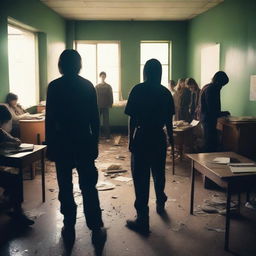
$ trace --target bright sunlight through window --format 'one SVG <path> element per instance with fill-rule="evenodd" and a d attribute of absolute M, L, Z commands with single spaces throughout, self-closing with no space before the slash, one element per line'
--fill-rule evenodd
<path fill-rule="evenodd" d="M 10 92 L 14 93 L 18 95 L 19 101 L 24 107 L 27 107 L 35 105 L 38 103 L 38 84 L 37 73 L 36 42 L 36 35 L 32 32 L 17 28 L 10 25 L 8 27 L 8 47 L 9 69 L 9 76 Z"/>
<path fill-rule="evenodd" d="M 95 42 L 78 42 L 76 46 L 77 50 L 81 56 L 82 60 L 82 67 L 80 75 L 84 77 L 92 82 L 94 86 L 100 83 L 99 72 L 105 71 L 107 75 L 106 79 L 106 83 L 110 84 L 112 88 L 113 92 L 114 102 L 118 102 L 121 98 L 120 93 L 120 65 L 119 46 L 119 42 L 109 42 L 105 43 Z"/>
<path fill-rule="evenodd" d="M 211 80 L 214 74 L 218 71 L 219 71 L 220 53 L 220 44 L 216 44 L 216 45 L 206 47 L 201 49 L 201 88 L 205 85 L 211 82 Z"/>
<path fill-rule="evenodd" d="M 154 58 L 158 60 L 159 60 L 162 65 L 162 79 L 161 84 L 167 87 L 168 86 L 169 74 L 170 66 L 169 68 L 169 63 L 170 57 L 169 59 L 170 53 L 169 55 L 170 47 L 170 43 L 168 42 L 141 42 L 141 46 L 140 48 L 141 52 L 140 63 L 140 79 L 142 83 L 143 81 L 143 69 L 145 64 L 147 60 Z"/>

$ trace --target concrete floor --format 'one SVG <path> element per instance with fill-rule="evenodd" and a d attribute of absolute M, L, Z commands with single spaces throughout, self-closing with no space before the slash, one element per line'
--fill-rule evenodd
<path fill-rule="evenodd" d="M 155 197 L 152 185 L 150 196 L 150 223 L 152 232 L 147 239 L 129 230 L 125 226 L 126 219 L 135 217 L 135 212 L 133 206 L 134 194 L 132 181 L 128 182 L 116 181 L 109 177 L 105 177 L 101 170 L 113 163 L 122 165 L 122 169 L 129 171 L 121 176 L 130 177 L 129 155 L 127 151 L 127 139 L 122 137 L 120 146 L 114 146 L 112 141 L 102 140 L 100 146 L 100 155 L 97 162 L 101 181 L 108 181 L 116 185 L 115 189 L 99 192 L 105 225 L 109 234 L 102 255 L 119 256 L 139 256 L 143 255 L 152 256 L 165 256 L 169 255 L 180 256 L 212 256 L 245 255 L 252 256 L 256 255 L 256 212 L 243 207 L 241 211 L 242 215 L 231 219 L 230 248 L 232 252 L 223 251 L 224 241 L 224 231 L 225 217 L 218 214 L 198 214 L 194 216 L 189 215 L 190 170 L 189 161 L 177 162 L 175 177 L 171 173 L 171 163 L 168 157 L 166 172 L 166 192 L 169 198 L 166 205 L 168 217 L 163 220 L 155 211 Z M 25 256 L 29 255 L 50 256 L 67 255 L 64 248 L 60 233 L 62 225 L 62 217 L 59 211 L 59 203 L 57 199 L 57 187 L 53 163 L 47 162 L 46 191 L 46 203 L 41 203 L 40 177 L 38 174 L 33 181 L 28 180 L 24 182 L 25 192 L 24 210 L 35 219 L 35 225 L 24 232 L 13 237 L 9 236 L 10 226 L 1 224 L 6 222 L 4 216 L 0 218 L 2 236 L 5 240 L 0 248 L 0 256 Z M 91 241 L 91 235 L 84 221 L 82 209 L 81 196 L 77 185 L 75 185 L 75 196 L 78 206 L 78 212 L 76 230 L 76 239 L 71 256 L 87 256 L 95 254 Z M 201 207 L 204 199 L 210 199 L 214 196 L 223 197 L 224 193 L 220 191 L 205 190 L 202 185 L 202 179 L 200 175 L 196 176 L 195 208 Z M 125 160 L 116 159 L 120 155 L 125 156 Z M 209 228 L 217 228 L 219 232 L 207 230 Z M 77 175 L 74 173 L 74 183 L 77 184 Z"/>

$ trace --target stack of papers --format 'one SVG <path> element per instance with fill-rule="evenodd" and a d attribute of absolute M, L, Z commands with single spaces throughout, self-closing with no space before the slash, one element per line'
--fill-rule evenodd
<path fill-rule="evenodd" d="M 224 164 L 229 164 L 230 162 L 230 158 L 228 157 L 217 157 L 213 159 L 212 162 L 213 163 L 222 164 L 226 165 Z"/>
<path fill-rule="evenodd" d="M 15 148 L 4 148 L 0 149 L 0 154 L 3 155 L 10 154 L 14 154 L 18 153 L 25 152 L 33 151 L 34 149 L 34 144 L 22 143 L 19 147 Z"/>
<path fill-rule="evenodd" d="M 230 169 L 232 173 L 256 173 L 256 163 L 231 163 L 233 164 L 229 164 Z"/>

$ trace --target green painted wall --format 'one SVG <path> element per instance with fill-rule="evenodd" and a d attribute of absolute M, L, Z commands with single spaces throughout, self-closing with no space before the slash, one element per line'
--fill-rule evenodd
<path fill-rule="evenodd" d="M 254 16 L 256 9 L 256 1 L 252 0 L 225 0 L 222 4 L 195 18 L 189 22 L 188 43 L 188 76 L 194 77 L 200 83 L 200 58 L 201 48 L 209 44 L 220 43 L 220 69 L 226 72 L 230 78 L 229 84 L 222 89 L 222 109 L 229 110 L 232 115 L 256 115 L 256 101 L 249 101 L 250 83 L 250 75 L 256 75 L 256 25 Z"/>
<path fill-rule="evenodd" d="M 38 0 L 1 0 L 0 17 L 0 75 L 1 79 L 0 94 L 0 103 L 5 99 L 5 95 L 9 92 L 8 65 L 7 36 L 8 18 L 12 18 L 21 23 L 34 29 L 39 32 L 39 63 L 40 99 L 45 99 L 47 85 L 49 81 L 59 76 L 57 65 L 59 54 L 64 50 L 66 38 L 65 31 L 65 20 L 58 15 Z"/>
<path fill-rule="evenodd" d="M 172 58 L 171 75 L 173 79 L 177 80 L 178 78 L 186 76 L 187 58 L 187 29 L 188 25 L 186 21 L 180 22 L 172 22 L 156 21 L 152 22 L 134 21 L 71 21 L 67 23 L 69 28 L 67 35 L 67 43 L 70 48 L 72 40 L 118 40 L 121 44 L 121 86 L 123 98 L 127 99 L 129 92 L 134 85 L 140 82 L 140 41 L 145 40 L 165 40 L 172 41 Z M 127 117 L 125 117 L 123 113 L 124 107 L 114 107 L 111 111 L 110 120 L 112 125 L 127 125 Z M 74 37 L 71 40 L 70 37 Z"/>

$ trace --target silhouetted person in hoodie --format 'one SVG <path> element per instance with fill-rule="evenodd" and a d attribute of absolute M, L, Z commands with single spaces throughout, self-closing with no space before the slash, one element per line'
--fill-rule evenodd
<path fill-rule="evenodd" d="M 174 112 L 174 105 L 172 95 L 168 89 L 161 85 L 162 67 L 159 61 L 155 59 L 149 59 L 144 66 L 144 82 L 134 86 L 129 96 L 126 108 L 125 113 L 130 116 L 129 123 L 129 149 L 132 154 L 132 172 L 136 198 L 134 206 L 137 212 L 137 218 L 134 220 L 127 220 L 127 227 L 135 231 L 145 235 L 149 234 L 149 209 L 148 205 L 150 182 L 150 171 L 153 175 L 156 197 L 156 209 L 159 214 L 165 213 L 165 204 L 167 197 L 164 192 L 165 184 L 165 172 L 166 152 L 167 142 L 165 133 L 163 129 L 166 125 L 169 141 L 171 144 L 173 142 L 172 119 Z"/>
<path fill-rule="evenodd" d="M 59 199 L 61 206 L 61 212 L 64 216 L 64 225 L 62 231 L 63 238 L 67 240 L 74 240 L 75 236 L 75 229 L 77 206 L 74 200 L 73 192 L 72 173 L 72 169 L 76 167 L 79 177 L 79 185 L 82 193 L 84 212 L 87 225 L 92 232 L 92 241 L 95 245 L 99 239 L 106 239 L 106 233 L 103 224 L 97 189 L 95 188 L 98 178 L 98 173 L 95 164 L 95 160 L 98 156 L 99 120 L 96 92 L 94 87 L 91 82 L 78 75 L 81 68 L 81 58 L 78 52 L 74 50 L 64 50 L 60 56 L 58 65 L 61 77 L 51 82 L 48 87 L 46 109 L 46 132 L 47 152 L 48 158 L 56 163 L 57 178 L 59 189 Z"/>
<path fill-rule="evenodd" d="M 219 70 L 214 76 L 211 83 L 204 86 L 201 91 L 200 98 L 200 120 L 203 127 L 204 137 L 204 152 L 215 152 L 219 150 L 219 143 L 216 126 L 217 124 L 217 119 L 222 116 L 226 116 L 230 114 L 227 111 L 221 112 L 220 92 L 223 86 L 229 82 L 229 79 L 225 72 Z"/>

